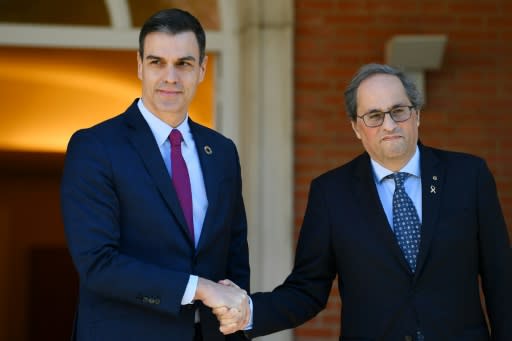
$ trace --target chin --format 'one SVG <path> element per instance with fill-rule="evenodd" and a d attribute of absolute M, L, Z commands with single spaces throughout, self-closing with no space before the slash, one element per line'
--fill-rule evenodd
<path fill-rule="evenodd" d="M 158 110 L 161 112 L 172 113 L 176 112 L 180 112 L 182 111 L 182 107 L 181 106 L 173 105 L 167 105 L 163 104 L 158 106 Z"/>
<path fill-rule="evenodd" d="M 391 150 L 393 151 L 389 151 L 384 154 L 387 159 L 392 160 L 403 160 L 407 159 L 407 154 L 406 150 Z"/>
<path fill-rule="evenodd" d="M 390 156 L 395 155 L 393 156 L 398 156 L 402 155 L 402 156 L 407 153 L 407 147 L 402 144 L 392 144 L 387 147 L 385 153 Z"/>

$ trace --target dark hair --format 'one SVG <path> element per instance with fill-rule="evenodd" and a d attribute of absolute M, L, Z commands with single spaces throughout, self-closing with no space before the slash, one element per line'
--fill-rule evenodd
<path fill-rule="evenodd" d="M 401 82 L 404 87 L 406 94 L 408 98 L 416 109 L 420 110 L 423 105 L 423 99 L 414 82 L 402 71 L 388 65 L 378 64 L 373 63 L 364 65 L 360 68 L 347 87 L 344 93 L 345 101 L 345 107 L 348 117 L 353 121 L 355 121 L 357 117 L 357 91 L 362 81 L 375 74 L 387 74 L 396 76 Z"/>
<path fill-rule="evenodd" d="M 192 32 L 195 34 L 198 44 L 200 54 L 199 61 L 201 64 L 205 55 L 205 48 L 206 40 L 204 30 L 197 18 L 188 12 L 180 9 L 172 8 L 174 9 L 165 9 L 157 12 L 147 19 L 141 29 L 139 35 L 139 54 L 142 60 L 144 53 L 144 42 L 145 38 L 149 33 L 156 32 L 163 32 L 171 34 L 176 34 L 186 32 Z"/>

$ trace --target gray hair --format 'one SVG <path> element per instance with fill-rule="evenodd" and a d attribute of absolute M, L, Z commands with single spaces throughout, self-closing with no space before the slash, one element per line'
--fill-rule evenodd
<path fill-rule="evenodd" d="M 345 101 L 345 107 L 348 117 L 354 122 L 357 118 L 357 91 L 362 81 L 375 74 L 387 74 L 395 76 L 399 79 L 404 87 L 407 96 L 413 105 L 417 110 L 421 110 L 423 103 L 423 98 L 421 94 L 418 90 L 415 84 L 403 71 L 388 65 L 372 63 L 364 65 L 360 68 L 347 87 L 344 93 Z"/>

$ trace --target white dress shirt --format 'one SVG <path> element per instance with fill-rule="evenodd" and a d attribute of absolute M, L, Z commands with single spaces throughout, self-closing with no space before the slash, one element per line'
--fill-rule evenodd
<path fill-rule="evenodd" d="M 381 203 L 387 217 L 391 229 L 393 229 L 392 199 L 395 188 L 395 181 L 391 178 L 385 178 L 389 175 L 394 173 L 394 172 L 382 166 L 371 158 L 371 160 L 375 182 Z M 419 217 L 421 224 L 422 218 L 422 198 L 420 166 L 420 154 L 419 149 L 417 146 L 415 153 L 411 159 L 400 171 L 412 174 L 405 181 L 404 185 L 406 192 L 413 202 Z"/>
<path fill-rule="evenodd" d="M 181 147 L 183 157 L 187 166 L 190 179 L 192 196 L 193 210 L 193 219 L 195 242 L 196 247 L 199 240 L 208 204 L 202 171 L 197 151 L 193 137 L 190 131 L 188 120 L 188 113 L 182 123 L 178 127 L 173 128 L 153 114 L 145 107 L 145 106 L 140 98 L 137 104 L 139 109 L 150 128 L 154 136 L 165 164 L 170 176 L 172 176 L 171 167 L 171 145 L 169 140 L 169 136 L 172 129 L 178 129 L 184 138 Z M 192 303 L 197 288 L 198 276 L 191 274 L 184 294 L 181 303 L 183 305 Z"/>

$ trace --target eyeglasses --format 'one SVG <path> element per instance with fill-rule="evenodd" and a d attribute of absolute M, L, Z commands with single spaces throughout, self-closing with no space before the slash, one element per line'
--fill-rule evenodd
<path fill-rule="evenodd" d="M 389 111 L 373 111 L 365 114 L 361 116 L 356 116 L 361 119 L 362 119 L 366 126 L 371 128 L 380 126 L 383 124 L 386 114 L 389 114 L 394 122 L 403 122 L 408 120 L 411 116 L 412 110 L 415 106 L 399 106 L 394 108 Z"/>

